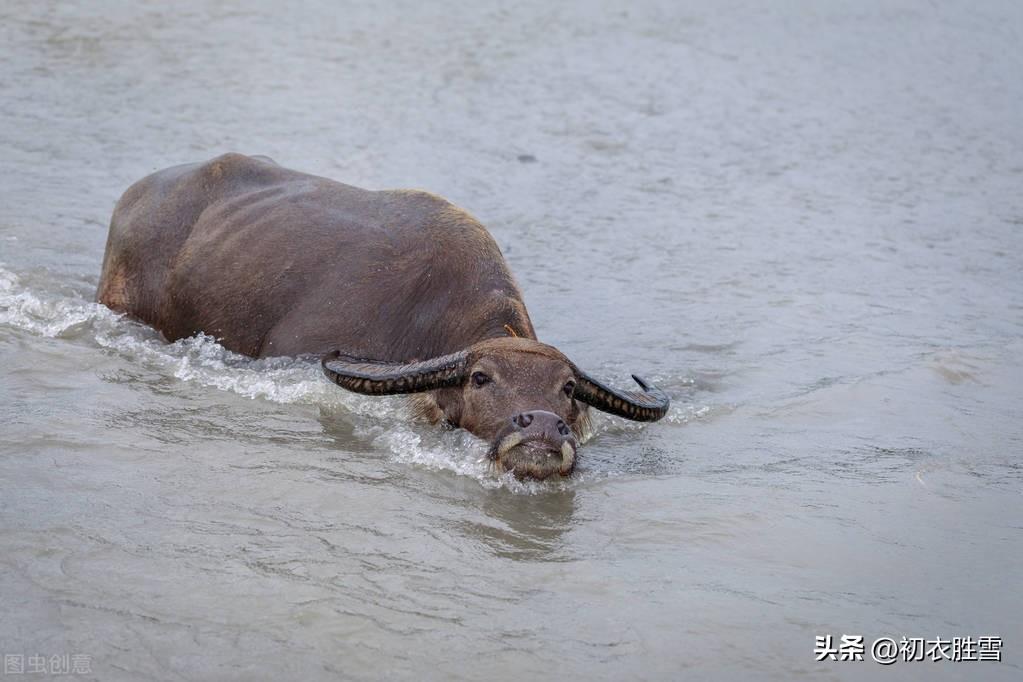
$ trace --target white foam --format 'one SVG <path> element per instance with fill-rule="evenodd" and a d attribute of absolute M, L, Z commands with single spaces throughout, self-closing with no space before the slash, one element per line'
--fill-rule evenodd
<path fill-rule="evenodd" d="M 168 343 L 151 328 L 134 322 L 100 304 L 56 294 L 40 294 L 22 285 L 17 275 L 0 266 L 0 323 L 38 335 L 51 338 L 84 339 L 101 347 L 114 350 L 131 361 L 158 368 L 181 380 L 234 393 L 249 398 L 281 403 L 300 403 L 342 407 L 361 414 L 395 416 L 400 402 L 393 399 L 374 400 L 341 391 L 324 379 L 317 363 L 306 360 L 286 358 L 256 360 L 231 352 L 205 334 Z"/>
<path fill-rule="evenodd" d="M 18 276 L 0 266 L 0 323 L 28 331 L 46 337 L 57 337 L 85 323 L 111 312 L 98 304 L 62 297 L 40 298 L 21 285 Z"/>

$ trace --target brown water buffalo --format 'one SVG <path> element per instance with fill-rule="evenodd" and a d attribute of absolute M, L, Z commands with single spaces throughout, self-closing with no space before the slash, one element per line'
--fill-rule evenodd
<path fill-rule="evenodd" d="M 319 354 L 325 374 L 344 389 L 371 395 L 415 394 L 418 411 L 434 422 L 444 420 L 491 442 L 490 456 L 500 468 L 540 479 L 573 471 L 577 441 L 587 425 L 587 405 L 633 420 L 658 420 L 668 411 L 668 396 L 634 376 L 642 391 L 615 390 L 584 373 L 557 349 L 539 342 L 511 272 L 492 237 L 474 217 L 438 196 L 422 191 L 369 191 L 280 167 L 268 158 L 228 154 L 208 162 L 174 167 L 150 175 L 128 189 L 116 206 L 111 223 L 97 296 L 108 307 L 150 324 L 171 341 L 203 332 L 217 338 L 227 349 L 255 357 Z"/>

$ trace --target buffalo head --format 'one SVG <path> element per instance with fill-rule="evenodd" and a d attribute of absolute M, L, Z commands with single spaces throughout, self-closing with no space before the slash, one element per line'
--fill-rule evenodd
<path fill-rule="evenodd" d="M 367 395 L 405 394 L 430 392 L 440 416 L 490 443 L 489 456 L 501 470 L 511 471 L 518 477 L 546 478 L 553 474 L 569 475 L 574 468 L 577 445 L 586 423 L 586 405 L 636 421 L 656 421 L 666 414 L 670 401 L 664 393 L 634 376 L 641 392 L 615 390 L 585 374 L 557 349 L 531 339 L 512 337 L 484 340 L 458 352 L 412 363 L 385 362 L 353 357 L 338 351 L 323 357 L 322 365 L 326 376 L 343 388 Z"/>

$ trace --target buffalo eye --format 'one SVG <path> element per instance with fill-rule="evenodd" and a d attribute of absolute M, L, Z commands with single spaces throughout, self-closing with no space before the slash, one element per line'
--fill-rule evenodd
<path fill-rule="evenodd" d="M 491 381 L 491 378 L 483 372 L 476 371 L 471 376 L 471 380 L 473 384 L 477 389 L 485 385 Z"/>
<path fill-rule="evenodd" d="M 575 381 L 568 381 L 563 388 L 563 390 L 567 396 L 571 398 L 573 395 L 575 387 Z"/>

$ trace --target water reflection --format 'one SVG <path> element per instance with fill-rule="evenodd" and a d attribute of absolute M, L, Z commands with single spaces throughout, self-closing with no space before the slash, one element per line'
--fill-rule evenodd
<path fill-rule="evenodd" d="M 563 489 L 532 495 L 512 495 L 503 490 L 487 491 L 480 501 L 479 509 L 490 519 L 488 523 L 468 520 L 461 522 L 460 526 L 465 535 L 480 542 L 498 557 L 521 561 L 541 561 L 564 560 L 564 537 L 572 528 L 573 518 L 576 512 L 577 495 L 574 489 Z"/>

